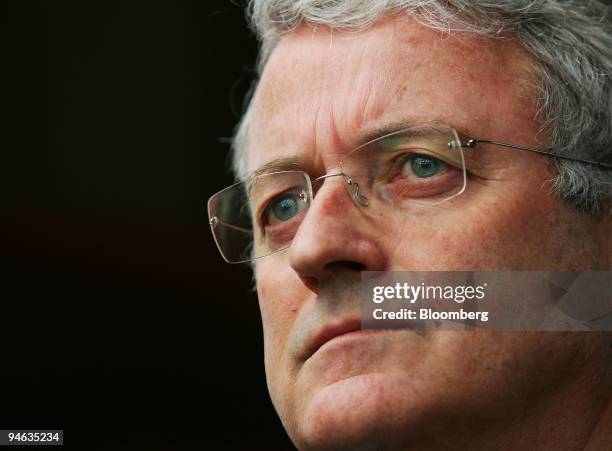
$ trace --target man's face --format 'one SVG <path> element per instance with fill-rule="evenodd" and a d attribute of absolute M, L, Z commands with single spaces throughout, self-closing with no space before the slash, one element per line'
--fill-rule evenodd
<path fill-rule="evenodd" d="M 603 233 L 595 221 L 568 208 L 550 194 L 551 164 L 546 156 L 500 148 L 485 148 L 468 166 L 468 188 L 451 208 L 399 220 L 395 214 L 372 216 L 352 202 L 339 177 L 324 180 L 289 249 L 257 261 L 256 277 L 265 337 L 265 361 L 269 389 L 275 406 L 291 438 L 302 448 L 330 447 L 352 449 L 365 442 L 395 446 L 433 436 L 438 429 L 468 431 L 475 422 L 481 427 L 524 409 L 528 400 L 561 385 L 586 341 L 603 346 L 594 336 L 579 334 L 522 334 L 483 332 L 353 331 L 360 326 L 359 287 L 361 270 L 528 270 L 607 269 L 607 256 L 600 246 Z M 343 33 L 303 26 L 284 38 L 271 55 L 255 97 L 249 140 L 249 171 L 279 158 L 294 157 L 312 178 L 337 170 L 340 160 L 374 131 L 403 123 L 442 122 L 476 137 L 540 148 L 547 140 L 536 119 L 536 95 L 529 57 L 511 41 L 495 42 L 468 36 L 449 37 L 423 27 L 408 19 L 387 20 L 362 33 Z"/>

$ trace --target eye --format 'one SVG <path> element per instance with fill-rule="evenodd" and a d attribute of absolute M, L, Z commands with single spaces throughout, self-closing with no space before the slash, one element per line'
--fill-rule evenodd
<path fill-rule="evenodd" d="M 301 194 L 293 193 L 285 193 L 272 200 L 265 210 L 263 215 L 265 223 L 270 224 L 274 224 L 288 221 L 294 217 L 304 209 L 304 200 Z"/>
<path fill-rule="evenodd" d="M 443 162 L 435 158 L 424 155 L 413 155 L 405 162 L 402 168 L 402 174 L 407 175 L 413 174 L 419 178 L 430 178 L 440 173 L 446 166 Z"/>

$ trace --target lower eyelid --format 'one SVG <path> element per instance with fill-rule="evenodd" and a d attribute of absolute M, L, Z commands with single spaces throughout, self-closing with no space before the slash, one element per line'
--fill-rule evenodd
<path fill-rule="evenodd" d="M 292 228 L 295 228 L 297 231 L 297 228 L 301 222 L 301 218 L 306 213 L 306 209 L 302 210 L 288 221 L 280 222 L 273 224 L 264 226 L 263 231 L 264 231 L 263 235 L 266 236 L 270 235 L 270 229 L 277 229 L 276 233 L 277 235 L 288 234 L 292 233 Z M 294 223 L 297 222 L 297 224 Z"/>

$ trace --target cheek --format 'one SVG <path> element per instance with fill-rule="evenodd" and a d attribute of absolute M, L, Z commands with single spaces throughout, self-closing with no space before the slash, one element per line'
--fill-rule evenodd
<path fill-rule="evenodd" d="M 551 270 L 568 265 L 568 247 L 563 245 L 567 220 L 557 202 L 546 195 L 524 195 L 517 191 L 508 195 L 471 202 L 414 229 L 413 233 L 407 234 L 408 238 L 396 241 L 388 248 L 395 249 L 395 261 L 403 263 L 402 269 L 431 270 Z"/>
<path fill-rule="evenodd" d="M 590 238 L 585 222 L 576 218 L 572 211 L 541 187 L 541 182 L 533 179 L 530 183 L 526 180 L 523 187 L 516 185 L 501 195 L 477 202 L 466 216 L 475 220 L 459 234 L 464 242 L 476 243 L 477 251 L 471 251 L 470 255 L 476 255 L 484 267 L 499 270 L 566 270 L 579 263 L 576 259 L 577 254 Z M 570 237 L 577 235 L 570 231 L 576 227 L 580 227 L 585 237 L 579 242 Z M 580 259 L 580 263 L 589 266 L 587 261 Z"/>
<path fill-rule="evenodd" d="M 286 421 L 287 416 L 286 412 L 292 411 L 293 387 L 293 379 L 290 355 L 289 342 L 300 307 L 308 295 L 295 274 L 290 268 L 282 253 L 267 257 L 259 262 L 257 268 L 257 288 L 264 332 L 264 355 L 266 378 L 269 393 L 273 404 L 279 414 L 280 418 Z"/>
<path fill-rule="evenodd" d="M 555 249 L 557 241 L 556 235 L 559 229 L 553 225 L 557 221 L 551 220 L 555 213 L 545 208 L 538 209 L 523 202 L 509 202 L 503 209 L 499 209 L 499 203 L 481 206 L 478 211 L 471 215 L 473 222 L 456 233 L 455 249 L 463 249 L 469 259 L 469 267 L 481 269 L 504 270 L 542 270 L 553 269 L 550 265 L 557 260 L 558 254 Z M 464 244 L 471 243 L 470 247 Z"/>
<path fill-rule="evenodd" d="M 257 288 L 264 329 L 264 333 L 268 333 L 277 334 L 282 333 L 290 328 L 299 307 L 301 298 L 297 292 L 299 287 L 298 284 L 299 280 L 296 276 L 294 271 L 290 270 L 288 263 L 285 262 L 281 265 L 271 265 L 259 264 L 263 267 L 257 269 Z"/>
<path fill-rule="evenodd" d="M 298 310 L 306 295 L 302 291 L 299 280 L 296 275 L 290 268 L 283 255 L 270 256 L 258 263 L 257 272 L 257 289 L 263 325 L 266 367 L 272 370 L 280 365 L 287 349 L 287 344 Z"/>

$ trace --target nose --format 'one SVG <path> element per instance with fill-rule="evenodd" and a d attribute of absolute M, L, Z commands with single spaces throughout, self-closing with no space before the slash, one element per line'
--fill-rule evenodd
<path fill-rule="evenodd" d="M 304 218 L 289 248 L 289 264 L 296 272 L 304 284 L 312 291 L 317 292 L 319 283 L 334 276 L 340 271 L 383 271 L 387 265 L 387 258 L 380 241 L 380 229 L 371 217 L 365 215 L 361 209 L 356 206 L 356 198 L 351 199 L 350 194 L 355 192 L 354 187 L 348 186 L 348 190 L 342 185 L 347 183 L 347 178 L 341 174 L 333 174 L 317 179 L 323 182 Z"/>

